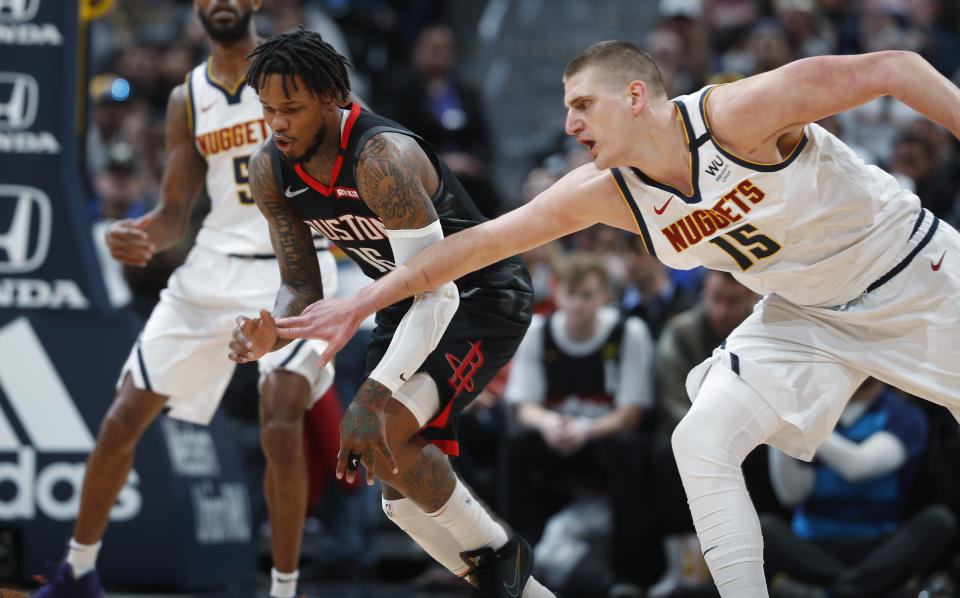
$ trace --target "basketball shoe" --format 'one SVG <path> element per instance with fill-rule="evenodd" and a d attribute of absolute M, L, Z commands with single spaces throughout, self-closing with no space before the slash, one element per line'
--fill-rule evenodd
<path fill-rule="evenodd" d="M 31 598 L 104 598 L 106 594 L 100 583 L 96 570 L 91 570 L 79 578 L 75 578 L 71 566 L 64 561 L 56 570 L 52 580 L 44 581 L 45 585 L 31 594 Z"/>
<path fill-rule="evenodd" d="M 473 598 L 519 598 L 522 594 L 533 568 L 533 555 L 530 545 L 519 535 L 515 534 L 506 544 L 496 551 L 489 547 L 461 553 L 461 558 L 474 568 L 468 577 L 475 587 L 472 594 Z"/>

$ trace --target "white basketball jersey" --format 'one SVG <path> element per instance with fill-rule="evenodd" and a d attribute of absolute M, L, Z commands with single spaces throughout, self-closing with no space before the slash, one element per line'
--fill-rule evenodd
<path fill-rule="evenodd" d="M 195 244 L 225 254 L 252 255 L 273 254 L 267 223 L 255 204 L 250 190 L 248 176 L 248 163 L 251 153 L 271 134 L 263 118 L 262 108 L 255 91 L 241 80 L 231 88 L 213 78 L 208 60 L 193 69 L 187 76 L 188 103 L 196 146 L 207 162 L 206 188 L 211 204 L 211 210 L 204 220 Z"/>
<path fill-rule="evenodd" d="M 919 198 L 900 188 L 895 179 L 878 167 L 866 165 L 852 150 L 817 124 L 807 125 L 797 146 L 778 164 L 759 164 L 740 158 L 718 144 L 709 131 L 703 112 L 704 102 L 712 86 L 674 100 L 683 120 L 690 150 L 692 197 L 633 168 L 610 169 L 635 217 L 647 250 L 671 268 L 688 269 L 700 265 L 729 272 L 760 295 L 773 292 L 798 305 L 838 306 L 853 299 L 891 268 L 911 233 L 920 211 Z"/>

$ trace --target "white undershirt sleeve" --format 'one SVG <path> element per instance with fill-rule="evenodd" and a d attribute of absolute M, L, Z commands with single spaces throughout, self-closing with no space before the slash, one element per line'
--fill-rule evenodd
<path fill-rule="evenodd" d="M 545 403 L 547 387 L 546 373 L 543 361 L 543 344 L 544 330 L 547 320 L 543 316 L 534 315 L 531 323 L 514 356 L 510 369 L 504 394 L 505 403 L 512 404 L 527 402 Z"/>
<path fill-rule="evenodd" d="M 901 440 L 889 431 L 880 430 L 859 443 L 850 440 L 835 432 L 830 434 L 817 451 L 817 457 L 821 462 L 835 470 L 847 481 L 856 482 L 886 474 L 899 469 L 907 460 L 908 454 Z"/>
<path fill-rule="evenodd" d="M 794 507 L 802 503 L 812 494 L 816 481 L 815 467 L 810 464 L 794 458 L 773 447 L 769 447 L 768 463 L 771 485 L 780 502 L 787 507 Z"/>
<path fill-rule="evenodd" d="M 459 293 L 455 283 L 449 282 L 439 287 L 416 295 L 411 306 L 401 320 L 384 356 L 369 377 L 394 392 L 415 374 L 426 358 L 436 347 L 459 306 Z M 424 228 L 408 230 L 386 230 L 396 264 L 400 265 L 427 247 L 444 239 L 439 219 Z"/>
<path fill-rule="evenodd" d="M 615 406 L 619 408 L 629 406 L 650 409 L 653 405 L 653 362 L 654 346 L 647 326 L 640 318 L 630 317 L 625 321 L 622 344 L 622 352 L 620 360 L 620 379 L 615 399 Z"/>

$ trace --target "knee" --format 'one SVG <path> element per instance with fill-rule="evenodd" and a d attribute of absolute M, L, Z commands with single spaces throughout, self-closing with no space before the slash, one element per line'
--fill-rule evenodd
<path fill-rule="evenodd" d="M 275 464 L 285 465 L 293 465 L 298 455 L 302 454 L 302 429 L 303 425 L 302 418 L 289 419 L 281 418 L 268 418 L 261 423 L 261 445 L 267 460 Z"/>
<path fill-rule="evenodd" d="M 743 459 L 733 455 L 732 447 L 733 441 L 717 422 L 692 409 L 680 422 L 674 430 L 671 437 L 671 444 L 675 460 L 681 476 L 687 475 L 695 471 L 702 472 L 713 470 L 733 471 L 739 469 Z"/>
<path fill-rule="evenodd" d="M 132 411 L 121 404 L 115 404 L 110 409 L 102 421 L 99 433 L 98 444 L 101 449 L 111 453 L 121 453 L 132 452 L 135 448 L 144 427 Z"/>
<path fill-rule="evenodd" d="M 671 447 L 678 469 L 682 472 L 691 468 L 696 461 L 703 456 L 709 447 L 707 437 L 710 433 L 698 424 L 696 415 L 692 412 L 688 412 L 681 420 L 675 428 L 671 436 Z"/>

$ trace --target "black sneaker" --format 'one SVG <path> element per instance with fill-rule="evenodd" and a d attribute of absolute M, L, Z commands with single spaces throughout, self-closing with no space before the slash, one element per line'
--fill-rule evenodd
<path fill-rule="evenodd" d="M 519 535 L 515 534 L 512 538 L 496 552 L 488 547 L 461 553 L 461 558 L 474 568 L 468 577 L 475 587 L 472 594 L 474 598 L 519 598 L 522 594 L 533 568 L 533 555 L 530 545 Z"/>

